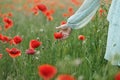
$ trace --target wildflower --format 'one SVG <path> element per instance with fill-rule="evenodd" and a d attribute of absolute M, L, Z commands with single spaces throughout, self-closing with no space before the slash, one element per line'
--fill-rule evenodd
<path fill-rule="evenodd" d="M 7 36 L 2 36 L 2 41 L 5 42 L 9 42 L 10 40 L 11 39 Z"/>
<path fill-rule="evenodd" d="M 43 12 L 47 11 L 47 9 L 46 5 L 42 4 L 38 4 L 37 6 L 39 10 Z"/>
<path fill-rule="evenodd" d="M 76 5 L 80 5 L 80 2 L 77 0 L 71 0 L 72 3 Z"/>
<path fill-rule="evenodd" d="M 3 42 L 8 42 L 12 39 L 10 37 L 2 35 L 1 33 L 0 35 L 0 40 Z"/>
<path fill-rule="evenodd" d="M 100 7 L 99 12 L 100 16 L 102 16 L 104 12 L 105 11 L 101 8 Z"/>
<path fill-rule="evenodd" d="M 54 35 L 55 40 L 56 39 L 60 39 L 63 38 L 63 34 L 60 32 L 55 32 Z"/>
<path fill-rule="evenodd" d="M 55 13 L 55 10 L 53 9 L 48 10 L 50 11 L 51 15 Z"/>
<path fill-rule="evenodd" d="M 47 10 L 44 14 L 47 16 L 51 16 L 53 14 L 51 12 Z"/>
<path fill-rule="evenodd" d="M 68 10 L 68 15 L 71 16 L 73 15 L 74 11 L 72 7 L 69 7 Z"/>
<path fill-rule="evenodd" d="M 13 39 L 14 44 L 18 44 L 21 43 L 22 39 L 20 36 L 15 36 Z"/>
<path fill-rule="evenodd" d="M 0 35 L 0 40 L 2 40 L 3 39 L 3 35 L 1 33 Z"/>
<path fill-rule="evenodd" d="M 40 32 L 44 32 L 44 29 L 40 29 Z"/>
<path fill-rule="evenodd" d="M 57 78 L 57 80 L 74 80 L 76 79 L 72 76 L 67 74 L 61 74 L 63 75 L 59 75 Z"/>
<path fill-rule="evenodd" d="M 115 75 L 115 80 L 120 80 L 120 72 Z"/>
<path fill-rule="evenodd" d="M 78 38 L 78 40 L 83 40 L 81 41 L 85 40 L 85 36 L 83 35 L 79 35 Z"/>
<path fill-rule="evenodd" d="M 72 7 L 69 7 L 68 10 L 69 13 L 73 13 L 74 11 Z"/>
<path fill-rule="evenodd" d="M 36 51 L 35 50 L 31 48 L 32 49 L 27 49 L 26 52 L 26 54 L 30 54 L 31 55 L 35 54 Z"/>
<path fill-rule="evenodd" d="M 61 25 L 66 24 L 66 21 L 61 21 Z"/>
<path fill-rule="evenodd" d="M 51 16 L 55 11 L 52 9 L 51 10 L 47 10 L 43 13 L 48 17 Z"/>
<path fill-rule="evenodd" d="M 73 60 L 72 64 L 73 62 L 73 65 L 78 66 L 82 63 L 82 60 L 78 58 L 78 59 Z"/>
<path fill-rule="evenodd" d="M 50 21 L 54 20 L 53 19 L 53 17 L 51 16 L 47 16 L 47 19 Z"/>
<path fill-rule="evenodd" d="M 43 78 L 44 80 L 48 80 L 54 77 L 57 72 L 56 66 L 55 68 L 54 66 L 47 64 L 45 64 L 40 66 L 39 65 L 38 70 L 39 76 Z"/>
<path fill-rule="evenodd" d="M 62 16 L 65 17 L 69 17 L 69 14 L 67 13 L 63 13 Z"/>
<path fill-rule="evenodd" d="M 10 57 L 15 58 L 19 56 L 21 56 L 21 51 L 20 50 L 16 48 L 11 48 L 13 49 L 6 48 L 6 50 L 8 53 Z"/>
<path fill-rule="evenodd" d="M 39 47 L 39 46 L 43 43 L 37 40 L 31 40 L 29 44 L 29 47 L 34 49 L 35 48 Z"/>
<path fill-rule="evenodd" d="M 1 59 L 3 55 L 1 53 L 0 55 L 0 59 Z"/>
<path fill-rule="evenodd" d="M 13 25 L 13 21 L 7 17 L 5 17 L 4 16 L 3 21 L 5 24 L 5 29 L 8 29 L 12 27 Z"/>
<path fill-rule="evenodd" d="M 32 9 L 32 11 L 34 15 L 38 15 L 39 14 L 38 9 L 37 5 L 36 7 L 35 5 Z"/>
<path fill-rule="evenodd" d="M 13 15 L 10 11 L 8 14 L 9 17 L 12 17 Z"/>

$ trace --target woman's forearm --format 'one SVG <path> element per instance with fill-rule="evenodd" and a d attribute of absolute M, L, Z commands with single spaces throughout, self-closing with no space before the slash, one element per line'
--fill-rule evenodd
<path fill-rule="evenodd" d="M 68 26 L 74 29 L 78 29 L 81 28 L 87 24 L 92 18 L 94 16 L 100 5 L 100 0 L 85 0 L 83 4 L 81 6 L 75 13 L 76 14 L 73 14 L 69 19 L 68 17 L 67 24 Z"/>

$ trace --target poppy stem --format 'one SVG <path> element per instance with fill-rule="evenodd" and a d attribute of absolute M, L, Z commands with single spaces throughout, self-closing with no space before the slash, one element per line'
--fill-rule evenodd
<path fill-rule="evenodd" d="M 17 69 L 16 64 L 16 60 L 17 59 L 13 58 L 13 67 L 15 75 L 16 77 L 17 73 Z"/>

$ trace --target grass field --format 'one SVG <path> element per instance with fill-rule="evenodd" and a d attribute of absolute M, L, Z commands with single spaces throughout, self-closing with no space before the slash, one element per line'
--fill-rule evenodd
<path fill-rule="evenodd" d="M 0 58 L 0 80 L 42 80 L 42 79 L 38 74 L 38 66 L 45 64 L 49 64 L 55 66 L 57 69 L 57 73 L 52 80 L 55 80 L 58 75 L 63 74 L 68 74 L 73 76 L 78 80 L 115 80 L 115 76 L 119 71 L 120 69 L 116 66 L 111 65 L 111 63 L 106 61 L 104 58 L 105 51 L 106 49 L 106 45 L 108 26 L 108 22 L 106 19 L 109 6 L 109 5 L 106 4 L 102 2 L 101 8 L 105 11 L 104 12 L 101 17 L 99 14 L 99 9 L 98 11 L 90 23 L 85 27 L 81 29 L 76 30 L 72 30 L 72 33 L 68 39 L 62 41 L 54 39 L 54 34 L 57 30 L 56 31 L 55 27 L 60 25 L 61 21 L 65 21 L 70 16 L 64 17 L 62 13 L 66 13 L 69 7 L 71 7 L 74 9 L 74 13 L 77 10 L 81 3 L 77 5 L 73 4 L 70 0 L 63 0 L 66 2 L 62 3 L 64 1 L 60 0 L 37 0 L 40 1 L 48 7 L 48 9 L 52 9 L 55 11 L 52 15 L 53 19 L 47 19 L 47 17 L 40 11 L 39 10 L 39 14 L 34 15 L 31 9 L 37 2 L 38 1 L 34 2 L 33 0 L 0 0 L 0 34 L 11 37 L 13 37 L 17 35 L 21 36 L 23 40 L 20 44 L 16 45 L 10 45 L 9 43 L 0 41 L 0 53 L 2 54 L 2 58 Z M 24 52 L 29 48 L 29 43 L 31 39 L 36 39 L 42 42 L 42 44 L 40 47 L 36 48 L 36 53 L 33 55 L 29 55 Z M 8 30 L 4 29 L 4 26 L 3 17 L 7 15 L 9 12 L 12 13 L 12 16 L 8 17 L 13 20 L 13 26 L 9 29 Z M 17 48 L 21 50 L 21 56 L 15 58 L 11 58 L 6 51 L 6 48 Z M 78 40 L 78 35 L 83 35 L 87 38 L 84 41 Z"/>

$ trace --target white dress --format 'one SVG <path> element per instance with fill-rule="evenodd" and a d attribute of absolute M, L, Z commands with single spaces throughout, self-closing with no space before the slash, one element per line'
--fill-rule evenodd
<path fill-rule="evenodd" d="M 106 49 L 105 57 L 104 58 L 112 63 L 112 65 L 116 65 L 120 66 L 120 0 L 113 0 L 110 8 L 109 11 L 107 18 L 107 19 L 109 22 L 109 26 L 108 35 Z M 83 4 L 81 6 L 76 12 L 76 13 L 69 18 L 68 17 L 67 24 L 65 24 L 73 29 L 78 29 L 84 27 L 87 23 L 91 21 L 92 17 L 94 16 L 100 5 L 100 0 L 85 0 Z"/>

